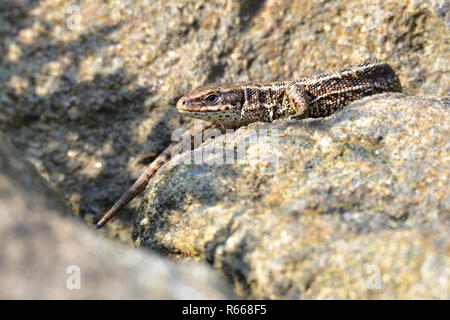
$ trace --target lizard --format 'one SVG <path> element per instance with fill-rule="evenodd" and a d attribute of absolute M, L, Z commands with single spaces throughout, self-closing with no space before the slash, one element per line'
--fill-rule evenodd
<path fill-rule="evenodd" d="M 403 92 L 399 79 L 390 65 L 376 59 L 369 59 L 363 63 L 346 67 L 340 70 L 305 77 L 295 80 L 265 82 L 255 81 L 211 84 L 203 85 L 192 90 L 177 101 L 176 108 L 181 114 L 207 121 L 210 125 L 203 128 L 205 130 L 210 128 L 235 129 L 257 121 L 268 122 L 283 118 L 300 119 L 326 117 L 345 107 L 354 101 L 370 95 L 386 92 Z M 122 207 L 143 191 L 151 178 L 164 164 L 168 162 L 177 143 L 172 142 L 143 172 L 130 189 L 123 194 L 96 225 L 96 229 L 100 228 L 120 211 Z M 199 134 L 190 130 L 185 134 Z"/>

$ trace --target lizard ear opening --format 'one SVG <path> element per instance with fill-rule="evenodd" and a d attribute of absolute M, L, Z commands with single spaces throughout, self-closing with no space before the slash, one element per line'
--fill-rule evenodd
<path fill-rule="evenodd" d="M 244 95 L 243 90 L 235 90 L 235 91 L 228 95 L 227 94 L 226 100 L 228 104 L 233 106 L 237 108 L 240 108 L 244 103 Z"/>

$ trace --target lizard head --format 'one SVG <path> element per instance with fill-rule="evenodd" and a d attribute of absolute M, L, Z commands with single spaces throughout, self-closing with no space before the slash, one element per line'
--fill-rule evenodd
<path fill-rule="evenodd" d="M 212 84 L 210 85 L 200 86 L 179 99 L 177 103 L 177 108 L 179 112 L 188 116 L 208 121 L 214 123 L 222 124 L 225 127 L 234 127 L 241 121 L 241 111 L 244 101 L 244 93 L 238 86 L 230 84 Z"/>

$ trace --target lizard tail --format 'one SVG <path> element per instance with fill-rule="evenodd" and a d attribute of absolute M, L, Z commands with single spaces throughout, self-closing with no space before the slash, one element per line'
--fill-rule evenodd
<path fill-rule="evenodd" d="M 160 155 L 151 163 L 139 177 L 135 182 L 115 203 L 111 208 L 101 219 L 95 226 L 95 229 L 99 229 L 102 227 L 111 219 L 126 205 L 134 198 L 144 190 L 148 183 L 151 178 L 152 178 L 159 168 L 163 166 L 171 157 L 171 152 L 173 148 L 173 145 L 171 145 Z"/>
<path fill-rule="evenodd" d="M 111 219 L 127 204 L 135 197 L 143 191 L 148 183 L 148 182 L 151 177 L 156 171 L 156 169 L 151 170 L 145 170 L 128 191 L 123 194 L 114 204 L 95 226 L 95 229 L 99 229 L 102 227 Z M 152 169 L 151 167 L 147 169 Z"/>
<path fill-rule="evenodd" d="M 101 219 L 95 226 L 95 229 L 99 229 L 102 227 L 111 219 L 126 205 L 134 198 L 144 190 L 150 180 L 155 174 L 159 168 L 160 168 L 171 159 L 172 153 L 177 154 L 182 148 L 184 141 L 188 141 L 192 149 L 191 140 L 191 135 L 195 136 L 199 134 L 203 134 L 204 130 L 221 127 L 217 124 L 208 123 L 198 128 L 194 126 L 182 135 L 181 142 L 174 142 L 167 147 L 144 171 L 135 182 L 115 203 L 111 208 Z"/>

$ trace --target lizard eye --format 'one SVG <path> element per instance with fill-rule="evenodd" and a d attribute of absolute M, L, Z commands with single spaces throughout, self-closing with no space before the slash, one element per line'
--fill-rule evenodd
<path fill-rule="evenodd" d="M 212 103 L 216 102 L 218 100 L 218 96 L 215 94 L 211 94 L 207 96 L 206 99 L 208 101 Z"/>

